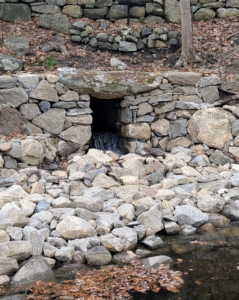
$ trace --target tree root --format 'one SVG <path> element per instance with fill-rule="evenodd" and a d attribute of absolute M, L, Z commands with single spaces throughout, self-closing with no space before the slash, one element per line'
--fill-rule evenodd
<path fill-rule="evenodd" d="M 174 67 L 176 68 L 185 67 L 188 65 L 189 65 L 195 62 L 198 63 L 202 62 L 202 60 L 196 53 L 195 51 L 192 56 L 191 54 L 190 56 L 192 57 L 190 57 L 183 53 L 181 54 L 179 59 L 175 65 Z"/>

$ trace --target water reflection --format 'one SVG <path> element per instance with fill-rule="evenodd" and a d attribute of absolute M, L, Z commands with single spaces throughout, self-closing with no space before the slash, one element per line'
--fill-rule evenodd
<path fill-rule="evenodd" d="M 149 294 L 145 295 L 134 294 L 134 300 L 203 300 L 239 300 L 239 226 L 231 226 L 212 233 L 208 233 L 201 235 L 196 235 L 188 237 L 169 237 L 165 238 L 167 246 L 161 249 L 161 255 L 163 251 L 172 257 L 176 263 L 174 267 L 175 269 L 183 272 L 185 284 L 181 289 L 180 293 L 176 294 L 168 293 Z M 160 254 L 160 248 L 155 253 Z"/>

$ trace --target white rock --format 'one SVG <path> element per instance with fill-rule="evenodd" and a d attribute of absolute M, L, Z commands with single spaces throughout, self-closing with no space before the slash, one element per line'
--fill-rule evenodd
<path fill-rule="evenodd" d="M 96 159 L 98 161 L 104 163 L 108 163 L 113 161 L 112 157 L 111 157 L 108 155 L 103 153 L 103 151 L 96 149 L 90 149 L 87 154 L 92 157 Z"/>
<path fill-rule="evenodd" d="M 92 236 L 96 236 L 96 232 L 94 228 L 86 221 L 84 219 L 73 216 L 67 216 L 57 225 L 56 230 L 59 231 L 62 236 L 66 239 L 72 239 L 83 238 Z"/>

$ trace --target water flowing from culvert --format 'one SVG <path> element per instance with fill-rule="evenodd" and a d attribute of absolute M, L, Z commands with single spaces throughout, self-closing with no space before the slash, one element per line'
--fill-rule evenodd
<path fill-rule="evenodd" d="M 91 148 L 95 148 L 99 150 L 106 151 L 111 151 L 117 154 L 118 155 L 122 155 L 124 154 L 120 148 L 119 145 L 119 141 L 120 139 L 118 135 L 114 132 L 93 132 L 90 146 Z"/>

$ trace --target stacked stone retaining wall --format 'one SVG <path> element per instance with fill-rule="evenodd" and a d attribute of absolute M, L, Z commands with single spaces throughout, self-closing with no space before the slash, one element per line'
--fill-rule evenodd
<path fill-rule="evenodd" d="M 149 92 L 136 94 L 132 93 L 122 97 L 115 122 L 119 131 L 121 148 L 126 152 L 141 153 L 145 147 L 159 148 L 165 151 L 170 151 L 174 147 L 180 146 L 187 147 L 204 147 L 204 151 L 209 151 L 210 159 L 216 163 L 225 162 L 231 162 L 233 158 L 239 158 L 239 133 L 238 108 L 221 101 L 219 92 L 221 81 L 217 75 L 212 75 L 204 78 L 200 73 L 184 72 L 167 72 L 158 76 L 157 87 L 149 87 Z M 91 94 L 79 93 L 78 89 L 64 83 L 64 76 L 27 74 L 10 76 L 4 75 L 0 77 L 0 92 L 1 108 L 0 119 L 2 135 L 23 134 L 30 136 L 46 134 L 57 141 L 54 147 L 59 147 L 59 143 L 78 143 L 82 152 L 87 151 L 92 135 L 92 111 L 90 107 Z M 7 155 L 17 160 L 28 162 L 32 165 L 36 165 L 43 161 L 44 155 L 42 154 L 40 159 L 30 159 L 14 154 L 10 151 L 3 150 L 3 160 Z M 53 161 L 55 153 L 49 154 L 52 150 L 48 150 L 49 153 L 44 156 Z M 89 85 L 91 80 L 88 77 Z M 118 74 L 125 73 L 119 71 Z M 19 146 L 22 141 L 18 141 Z"/>
<path fill-rule="evenodd" d="M 128 14 L 128 0 L 67 0 L 27 1 L 29 0 L 15 1 L 7 0 L 5 4 L 0 4 L 1 18 L 7 21 L 16 21 L 29 19 L 33 16 L 39 16 L 51 14 L 57 14 L 62 13 L 70 17 L 77 18 L 86 17 L 92 19 L 107 19 L 115 21 L 116 20 L 127 18 Z M 130 18 L 138 20 L 145 23 L 161 23 L 165 21 L 177 23 L 181 21 L 180 3 L 179 0 L 130 0 Z M 191 8 L 194 20 L 198 21 L 203 20 L 208 20 L 216 17 L 221 18 L 239 14 L 239 5 L 237 0 L 191 0 Z"/>
<path fill-rule="evenodd" d="M 181 23 L 181 12 L 179 0 L 130 0 L 130 10 L 128 10 L 127 0 L 52 0 L 37 2 L 27 0 L 14 2 L 7 0 L 6 3 L 0 3 L 0 19 L 11 22 L 17 22 L 23 20 L 28 20 L 34 17 L 38 17 L 39 26 L 45 28 L 58 32 L 71 35 L 72 41 L 97 48 L 125 52 L 131 52 L 140 51 L 146 48 L 163 48 L 167 46 L 177 46 L 181 44 L 180 32 L 176 31 L 170 31 L 164 26 L 165 22 L 174 23 Z M 239 14 L 239 4 L 237 0 L 191 0 L 191 8 L 194 21 L 206 21 L 215 18 L 223 18 Z M 145 24 L 144 30 L 121 30 L 116 34 L 109 34 L 105 32 L 108 27 L 106 20 L 115 22 L 123 20 L 139 22 Z M 29 51 L 29 41 L 22 39 L 18 40 L 12 37 L 8 37 L 4 42 L 6 46 L 11 48 L 17 55 L 26 55 Z M 84 18 L 99 21 L 99 25 L 96 29 L 94 24 L 86 24 Z M 48 45 L 43 45 L 43 51 L 51 51 L 54 49 Z M 149 24 L 157 24 L 153 30 L 149 28 Z M 22 47 L 26 48 L 22 54 Z M 73 17 L 76 22 L 71 22 Z M 20 42 L 20 46 L 15 45 Z"/>

